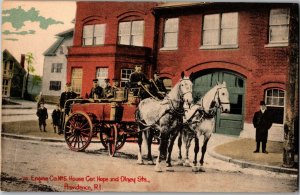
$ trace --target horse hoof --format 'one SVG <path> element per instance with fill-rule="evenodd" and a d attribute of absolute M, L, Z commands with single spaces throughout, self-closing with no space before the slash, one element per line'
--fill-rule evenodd
<path fill-rule="evenodd" d="M 183 166 L 183 164 L 184 164 L 182 160 L 180 160 L 175 163 L 175 164 L 179 166 Z"/>
<path fill-rule="evenodd" d="M 205 170 L 203 166 L 199 166 L 201 167 L 198 167 L 200 173 L 201 172 L 205 172 Z"/>
<path fill-rule="evenodd" d="M 144 162 L 139 160 L 137 162 L 138 165 L 144 165 Z"/>
<path fill-rule="evenodd" d="M 199 170 L 200 169 L 196 166 L 192 166 L 192 172 L 198 172 Z"/>
<path fill-rule="evenodd" d="M 183 166 L 187 167 L 191 167 L 190 162 L 189 161 L 185 161 L 183 164 Z"/>
<path fill-rule="evenodd" d="M 153 169 L 157 172 L 162 172 L 162 168 L 159 166 L 155 166 L 155 169 Z"/>
<path fill-rule="evenodd" d="M 152 161 L 148 161 L 147 164 L 150 165 L 154 165 L 156 164 Z"/>
<path fill-rule="evenodd" d="M 173 167 L 166 167 L 166 171 L 169 172 L 174 172 L 175 171 Z"/>

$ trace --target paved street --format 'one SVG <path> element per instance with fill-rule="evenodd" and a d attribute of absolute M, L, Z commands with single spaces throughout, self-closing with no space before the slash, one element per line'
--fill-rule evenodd
<path fill-rule="evenodd" d="M 58 191 L 77 191 L 71 187 L 81 185 L 81 191 L 87 190 L 100 191 L 155 191 L 194 192 L 292 192 L 297 190 L 297 176 L 294 175 L 282 174 L 246 168 L 242 168 L 236 165 L 215 159 L 207 155 L 205 166 L 206 172 L 193 173 L 190 167 L 183 167 L 175 166 L 175 172 L 165 172 L 160 173 L 154 172 L 154 166 L 148 165 L 136 166 L 136 155 L 137 145 L 134 143 L 126 143 L 123 149 L 113 158 L 109 157 L 106 151 L 98 149 L 102 147 L 100 143 L 91 144 L 86 152 L 71 152 L 64 143 L 51 143 L 17 140 L 6 138 L 2 138 L 2 172 L 15 177 L 27 180 L 37 185 L 47 185 Z M 60 176 L 66 176 L 66 181 L 53 181 Z M 112 178 L 118 178 L 120 181 L 104 181 Z M 157 146 L 154 146 L 154 156 L 157 155 Z M 95 178 L 94 182 L 85 180 Z M 72 181 L 77 178 L 84 181 Z M 174 157 L 178 155 L 175 150 Z"/>

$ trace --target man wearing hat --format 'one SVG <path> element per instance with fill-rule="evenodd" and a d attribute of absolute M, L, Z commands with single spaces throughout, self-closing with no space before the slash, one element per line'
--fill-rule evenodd
<path fill-rule="evenodd" d="M 107 78 L 106 80 L 105 78 L 105 85 L 103 89 L 104 91 L 104 97 L 107 98 L 112 98 L 113 97 L 112 86 L 111 88 L 109 81 L 111 80 Z"/>
<path fill-rule="evenodd" d="M 153 94 L 154 95 L 160 99 L 163 99 L 167 92 L 167 90 L 164 85 L 163 81 L 161 80 L 159 76 L 159 72 L 155 72 L 153 78 L 155 79 L 151 80 L 153 79 L 150 80 L 151 84 L 151 88 L 150 86 L 151 91 Z"/>
<path fill-rule="evenodd" d="M 256 151 L 255 149 L 254 153 L 259 153 L 260 146 L 260 142 L 262 142 L 262 152 L 266 154 L 268 154 L 268 152 L 266 150 L 266 146 L 268 135 L 268 130 L 271 128 L 272 124 L 272 117 L 270 111 L 268 110 L 264 101 L 261 101 L 260 104 L 260 110 L 256 112 L 255 113 L 253 119 L 253 124 L 256 129 L 256 144 L 257 142 Z"/>
<path fill-rule="evenodd" d="M 149 95 L 149 94 L 143 89 L 148 87 L 150 83 L 146 77 L 146 75 L 140 70 L 142 70 L 142 66 L 138 64 L 138 65 L 135 66 L 135 71 L 131 74 L 129 79 L 130 81 L 130 88 L 134 88 L 132 90 L 134 95 L 136 96 L 140 95 L 141 98 L 144 99 L 150 96 Z"/>
<path fill-rule="evenodd" d="M 103 88 L 98 85 L 98 79 L 94 79 L 93 82 L 93 86 L 90 92 L 89 97 L 89 98 L 96 99 L 103 98 Z"/>
<path fill-rule="evenodd" d="M 116 97 L 116 91 L 117 91 L 121 90 L 119 86 L 120 84 L 119 83 L 119 79 L 115 78 L 112 79 L 113 83 L 113 84 L 111 88 L 112 90 L 113 96 Z"/>
<path fill-rule="evenodd" d="M 77 96 L 77 94 L 71 90 L 71 83 L 66 83 L 65 88 L 65 92 L 62 93 L 60 97 L 60 108 L 64 111 L 65 102 L 70 99 L 75 99 Z M 69 112 L 68 105 L 66 105 L 67 109 L 66 107 L 67 111 L 66 109 L 65 112 L 67 115 Z"/>

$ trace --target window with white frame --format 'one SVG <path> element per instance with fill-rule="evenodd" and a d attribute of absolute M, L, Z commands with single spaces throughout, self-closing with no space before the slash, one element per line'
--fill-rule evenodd
<path fill-rule="evenodd" d="M 268 109 L 271 110 L 273 118 L 273 123 L 282 124 L 283 124 L 284 110 L 284 103 L 285 99 L 284 98 L 285 94 L 284 90 L 283 90 L 276 88 L 270 88 L 272 89 L 267 89 L 265 93 L 265 101 Z"/>
<path fill-rule="evenodd" d="M 105 79 L 108 78 L 108 68 L 97 68 L 96 71 L 96 77 L 98 80 L 98 84 L 102 87 L 106 86 L 104 85 L 105 83 Z"/>
<path fill-rule="evenodd" d="M 179 19 L 177 18 L 169 18 L 165 20 L 164 28 L 163 43 L 163 48 L 177 48 L 178 44 L 178 37 Z"/>
<path fill-rule="evenodd" d="M 77 93 L 77 94 L 81 94 L 82 86 L 82 78 L 83 72 L 82 68 L 73 68 L 72 71 L 72 75 L 71 82 L 73 91 Z"/>
<path fill-rule="evenodd" d="M 85 25 L 83 29 L 83 39 L 82 43 L 84 46 L 95 45 L 104 45 L 105 35 L 105 29 L 106 25 L 104 24 L 98 24 L 94 25 Z"/>
<path fill-rule="evenodd" d="M 51 73 L 61 73 L 62 67 L 62 63 L 53 63 L 51 67 Z"/>
<path fill-rule="evenodd" d="M 49 91 L 50 90 L 58 91 L 61 90 L 61 81 L 50 81 Z"/>
<path fill-rule="evenodd" d="M 120 78 L 121 82 L 120 80 L 121 87 L 125 87 L 126 83 L 129 81 L 130 75 L 135 71 L 132 69 L 121 69 L 121 78 L 120 76 L 121 80 Z"/>
<path fill-rule="evenodd" d="M 284 9 L 271 9 L 270 13 L 269 28 L 269 43 L 288 43 L 289 37 L 289 27 L 290 13 L 288 8 Z"/>
<path fill-rule="evenodd" d="M 233 12 L 231 13 L 224 13 L 214 14 L 204 15 L 203 29 L 202 38 L 202 46 L 222 46 L 226 47 L 235 46 L 238 44 L 238 14 L 237 12 Z"/>
<path fill-rule="evenodd" d="M 118 40 L 118 44 L 123 45 L 124 45 L 143 46 L 144 38 L 144 21 L 142 20 L 138 20 L 140 21 L 131 21 L 121 22 L 119 23 Z"/>

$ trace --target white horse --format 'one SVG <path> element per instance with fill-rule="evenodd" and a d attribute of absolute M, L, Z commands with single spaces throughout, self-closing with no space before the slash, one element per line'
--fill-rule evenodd
<path fill-rule="evenodd" d="M 181 136 L 186 148 L 186 152 L 185 161 L 182 165 L 190 166 L 189 157 L 189 150 L 192 139 L 195 138 L 195 145 L 194 152 L 195 154 L 193 164 L 193 171 L 204 171 L 203 167 L 204 157 L 207 148 L 207 144 L 210 138 L 215 127 L 215 118 L 218 108 L 220 108 L 222 112 L 229 112 L 230 110 L 229 94 L 225 82 L 223 84 L 219 84 L 219 83 L 210 90 L 194 105 L 190 109 L 186 110 L 184 118 L 184 123 L 183 128 L 178 140 L 179 154 L 179 160 L 183 159 L 182 158 L 181 153 Z M 197 155 L 199 151 L 199 140 L 201 135 L 205 136 L 204 137 L 202 148 L 202 155 L 198 164 L 197 162 Z"/>
<path fill-rule="evenodd" d="M 182 71 L 180 82 L 176 84 L 163 100 L 157 100 L 152 98 L 148 98 L 141 101 L 138 106 L 136 114 L 136 120 L 138 124 L 139 131 L 138 142 L 139 147 L 138 158 L 137 164 L 143 164 L 142 155 L 142 148 L 143 136 L 145 136 L 144 140 L 147 141 L 148 152 L 147 159 L 149 161 L 148 164 L 154 164 L 152 157 L 151 151 L 151 147 L 154 130 L 158 130 L 160 133 L 160 139 L 159 154 L 156 163 L 155 170 L 159 172 L 162 171 L 160 164 L 162 156 L 166 156 L 166 149 L 168 149 L 167 154 L 166 163 L 167 161 L 167 167 L 171 167 L 171 154 L 174 142 L 182 123 L 182 119 L 184 114 L 183 105 L 184 103 L 190 105 L 193 99 L 192 96 L 192 83 L 189 78 L 190 77 L 185 77 Z"/>

